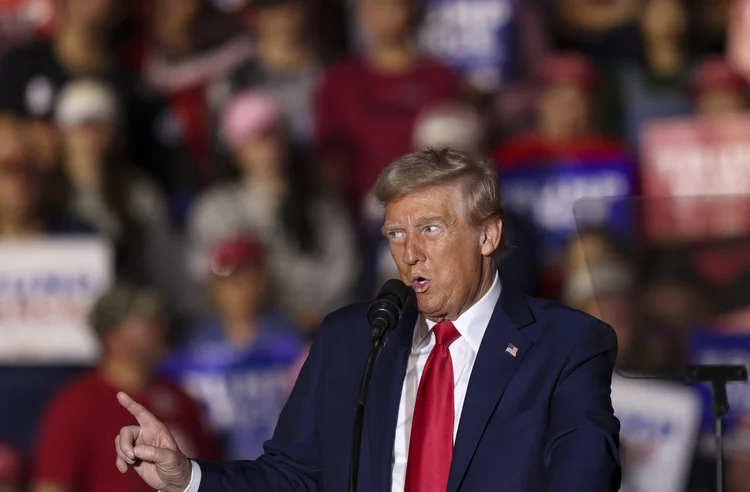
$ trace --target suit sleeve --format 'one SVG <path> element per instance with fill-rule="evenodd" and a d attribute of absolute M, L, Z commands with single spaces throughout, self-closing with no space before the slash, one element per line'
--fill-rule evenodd
<path fill-rule="evenodd" d="M 266 442 L 264 446 L 265 453 L 255 461 L 240 461 L 224 464 L 198 461 L 201 472 L 199 492 L 228 492 L 232 491 L 263 492 L 316 492 L 321 490 L 322 476 L 320 451 L 317 436 L 315 419 L 316 395 L 318 381 L 323 359 L 325 328 L 328 322 L 324 319 L 317 339 L 313 344 L 288 400 L 281 413 L 272 439 Z"/>
<path fill-rule="evenodd" d="M 546 491 L 551 492 L 615 492 L 619 490 L 621 476 L 619 456 L 619 422 L 615 416 L 611 401 L 611 379 L 617 352 L 617 338 L 612 328 L 601 322 L 597 321 L 587 327 L 582 338 L 573 349 L 553 395 L 550 411 L 550 431 L 544 456 L 547 469 Z"/>

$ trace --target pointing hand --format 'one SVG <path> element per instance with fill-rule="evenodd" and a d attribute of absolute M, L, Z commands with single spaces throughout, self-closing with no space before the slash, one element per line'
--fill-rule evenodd
<path fill-rule="evenodd" d="M 134 416 L 138 425 L 124 426 L 114 441 L 117 454 L 116 465 L 121 474 L 127 472 L 128 465 L 132 466 L 138 475 L 150 486 L 158 490 L 168 492 L 183 492 L 189 484 L 192 476 L 192 467 L 188 458 L 181 452 L 167 426 L 157 419 L 151 412 L 121 391 L 117 396 L 119 403 Z"/>

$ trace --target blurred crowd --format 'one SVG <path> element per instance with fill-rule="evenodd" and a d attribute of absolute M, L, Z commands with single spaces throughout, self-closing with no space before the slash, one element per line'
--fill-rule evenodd
<path fill-rule="evenodd" d="M 744 114 L 749 104 L 748 80 L 725 57 L 732 0 L 0 0 L 0 243 L 94 236 L 112 246 L 114 280 L 92 306 L 86 322 L 102 348 L 95 368 L 59 368 L 52 377 L 30 364 L 9 366 L 0 375 L 0 477 L 0 492 L 142 491 L 135 474 L 118 475 L 111 440 L 129 419 L 114 397 L 123 389 L 167 421 L 187 455 L 206 458 L 254 458 L 261 452 L 319 323 L 329 311 L 370 296 L 396 272 L 380 230 L 383 213 L 371 193 L 378 175 L 391 160 L 412 150 L 447 146 L 484 156 L 509 182 L 538 168 L 597 160 L 625 162 L 636 186 L 611 190 L 637 218 L 644 203 L 626 197 L 638 195 L 639 157 L 645 126 L 665 118 L 709 119 Z M 550 247 L 544 220 L 536 220 L 524 202 L 548 219 L 572 204 L 561 194 L 523 194 L 510 187 L 506 231 L 510 247 L 499 265 L 505 279 L 531 294 L 551 297 L 610 322 L 618 334 L 620 370 L 674 379 L 691 359 L 691 339 L 697 329 L 730 334 L 750 333 L 750 257 L 745 239 L 656 243 L 603 224 L 577 227 Z M 750 492 L 750 422 L 739 417 L 727 475 L 730 492 Z M 711 458 L 697 439 L 682 490 L 713 490 Z M 476 60 L 449 56 L 456 45 L 479 47 Z M 643 450 L 622 437 L 626 467 Z M 487 34 L 479 28 L 494 20 L 503 29 Z M 489 49 L 497 59 L 481 65 Z"/>

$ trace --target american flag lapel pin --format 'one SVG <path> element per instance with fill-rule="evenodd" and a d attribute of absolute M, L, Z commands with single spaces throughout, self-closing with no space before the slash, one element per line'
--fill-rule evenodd
<path fill-rule="evenodd" d="M 505 352 L 509 353 L 511 356 L 516 357 L 518 350 L 513 344 L 508 344 L 507 348 L 506 348 Z"/>

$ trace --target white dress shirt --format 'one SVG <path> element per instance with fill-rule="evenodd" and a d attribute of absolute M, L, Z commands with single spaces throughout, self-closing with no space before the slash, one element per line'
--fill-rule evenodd
<path fill-rule="evenodd" d="M 395 436 L 392 473 L 392 492 L 404 492 L 407 460 L 415 403 L 420 379 L 430 353 L 435 345 L 435 338 L 432 328 L 437 324 L 420 316 L 414 331 L 411 351 L 409 358 L 400 403 Z M 456 435 L 471 374 L 481 342 L 500 295 L 501 285 L 497 275 L 491 288 L 480 300 L 461 315 L 453 324 L 461 336 L 449 346 L 453 366 L 454 380 L 454 441 Z"/>
<path fill-rule="evenodd" d="M 404 492 L 407 458 L 414 410 L 420 378 L 430 353 L 436 343 L 432 328 L 437 324 L 419 316 L 414 332 L 411 351 L 409 357 L 401 397 L 395 435 L 392 468 L 392 492 Z M 497 274 L 490 289 L 480 300 L 461 315 L 453 324 L 461 336 L 450 345 L 449 349 L 453 363 L 454 381 L 454 441 L 457 432 L 461 414 L 471 374 L 480 345 L 501 292 L 499 276 Z M 200 467 L 193 460 L 191 481 L 185 492 L 197 492 L 200 484 L 201 476 Z"/>

